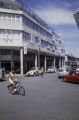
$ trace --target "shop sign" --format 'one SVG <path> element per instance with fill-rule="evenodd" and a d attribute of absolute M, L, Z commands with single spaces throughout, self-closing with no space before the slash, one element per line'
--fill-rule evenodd
<path fill-rule="evenodd" d="M 27 44 L 24 44 L 24 54 L 27 54 Z"/>

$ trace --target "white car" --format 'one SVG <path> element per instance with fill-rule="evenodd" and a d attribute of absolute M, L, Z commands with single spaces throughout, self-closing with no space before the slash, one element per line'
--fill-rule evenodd
<path fill-rule="evenodd" d="M 67 68 L 59 68 L 58 71 L 58 78 L 62 78 L 64 74 L 65 75 L 69 74 L 69 72 Z"/>
<path fill-rule="evenodd" d="M 75 69 L 78 71 L 79 71 L 79 68 Z"/>
<path fill-rule="evenodd" d="M 56 72 L 56 68 L 51 66 L 51 68 L 50 66 L 47 70 L 47 73 L 52 73 Z"/>
<path fill-rule="evenodd" d="M 40 70 L 38 68 L 34 68 L 34 66 L 31 70 L 26 73 L 26 76 L 36 76 L 40 74 Z"/>
<path fill-rule="evenodd" d="M 79 75 L 79 68 L 76 69 L 76 74 Z"/>

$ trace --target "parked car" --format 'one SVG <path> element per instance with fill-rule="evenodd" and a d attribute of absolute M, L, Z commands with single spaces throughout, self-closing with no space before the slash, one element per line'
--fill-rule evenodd
<path fill-rule="evenodd" d="M 74 71 L 70 71 L 69 74 L 63 76 L 63 80 L 68 82 L 77 83 L 79 84 L 79 70 L 72 70 Z"/>
<path fill-rule="evenodd" d="M 56 68 L 52 66 L 51 66 L 47 69 L 47 73 L 52 73 L 56 72 Z"/>
<path fill-rule="evenodd" d="M 76 68 L 76 74 L 78 74 L 79 72 L 79 68 Z"/>
<path fill-rule="evenodd" d="M 75 69 L 78 71 L 79 71 L 79 68 Z"/>
<path fill-rule="evenodd" d="M 41 74 L 41 72 L 40 68 L 36 68 L 34 66 L 31 70 L 26 73 L 26 76 L 36 76 Z"/>
<path fill-rule="evenodd" d="M 59 68 L 58 71 L 58 78 L 63 78 L 63 75 L 67 75 L 69 72 L 70 71 L 66 68 L 62 67 L 63 68 Z"/>

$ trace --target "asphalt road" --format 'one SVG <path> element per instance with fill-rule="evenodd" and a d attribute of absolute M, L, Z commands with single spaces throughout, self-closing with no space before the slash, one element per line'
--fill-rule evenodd
<path fill-rule="evenodd" d="M 22 85 L 23 85 L 26 91 L 26 96 L 14 95 L 9 94 L 7 89 L 8 81 L 0 82 L 0 120 L 79 120 L 79 85 L 75 84 L 68 83 L 62 82 L 62 80 L 57 78 L 57 74 L 45 74 L 45 76 L 44 77 L 38 76 L 40 77 L 27 77 L 20 80 Z"/>

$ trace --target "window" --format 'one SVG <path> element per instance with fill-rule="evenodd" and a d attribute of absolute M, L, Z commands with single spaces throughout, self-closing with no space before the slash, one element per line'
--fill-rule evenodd
<path fill-rule="evenodd" d="M 31 39 L 31 35 L 28 33 L 23 32 L 23 40 L 25 40 L 30 41 Z"/>
<path fill-rule="evenodd" d="M 41 27 L 33 22 L 29 19 L 23 16 L 23 24 L 26 25 L 34 30 L 35 30 L 39 33 L 43 35 L 47 36 L 47 37 L 52 39 L 52 35 L 48 32 L 46 31 Z"/>
<path fill-rule="evenodd" d="M 2 50 L 1 48 L 1 55 L 10 55 L 11 53 L 12 52 L 8 49 L 4 49 Z"/>
<path fill-rule="evenodd" d="M 0 21 L 2 21 L 2 13 L 0 13 Z"/>
<path fill-rule="evenodd" d="M 12 40 L 12 34 L 10 33 L 12 33 L 9 29 L 7 32 L 7 39 Z"/>
<path fill-rule="evenodd" d="M 17 50 L 13 50 L 13 54 L 16 55 L 20 55 L 20 52 Z"/>
<path fill-rule="evenodd" d="M 61 41 L 59 39 L 59 44 L 61 44 Z"/>
<path fill-rule="evenodd" d="M 6 39 L 7 39 L 7 31 L 5 30 L 3 30 L 3 38 Z"/>
<path fill-rule="evenodd" d="M 16 15 L 16 22 L 20 22 L 20 16 L 18 15 Z"/>
<path fill-rule="evenodd" d="M 41 40 L 41 45 L 47 47 L 48 46 L 48 42 L 43 40 Z"/>
<path fill-rule="evenodd" d="M 3 14 L 3 20 L 6 21 L 7 19 L 7 18 L 6 14 Z"/>
<path fill-rule="evenodd" d="M 15 22 L 20 22 L 20 15 L 12 14 L 0 13 L 0 21 L 4 20 L 5 22 L 6 20 L 12 22 L 10 21 Z"/>
<path fill-rule="evenodd" d="M 53 48 L 53 44 L 50 43 L 46 41 L 42 40 L 41 41 L 41 45 L 47 47 L 49 50 L 49 48 Z"/>
<path fill-rule="evenodd" d="M 11 15 L 9 14 L 7 14 L 7 20 L 11 22 Z"/>
<path fill-rule="evenodd" d="M 6 40 L 10 40 L 14 39 L 15 40 L 20 39 L 20 31 L 17 31 L 13 30 L 15 31 L 9 30 L 0 30 L 0 38 L 4 38 Z"/>
<path fill-rule="evenodd" d="M 20 39 L 20 32 L 19 31 L 15 31 L 16 39 Z"/>
<path fill-rule="evenodd" d="M 16 15 L 12 15 L 12 22 L 15 22 L 16 21 L 15 16 Z"/>
<path fill-rule="evenodd" d="M 39 43 L 39 38 L 37 37 L 35 37 L 35 43 Z"/>
<path fill-rule="evenodd" d="M 59 47 L 55 46 L 55 50 L 58 50 L 58 48 Z"/>
<path fill-rule="evenodd" d="M 0 38 L 3 38 L 3 33 L 1 29 L 0 32 Z"/>
<path fill-rule="evenodd" d="M 35 38 L 32 34 L 31 36 L 31 38 L 30 42 L 35 43 Z"/>

